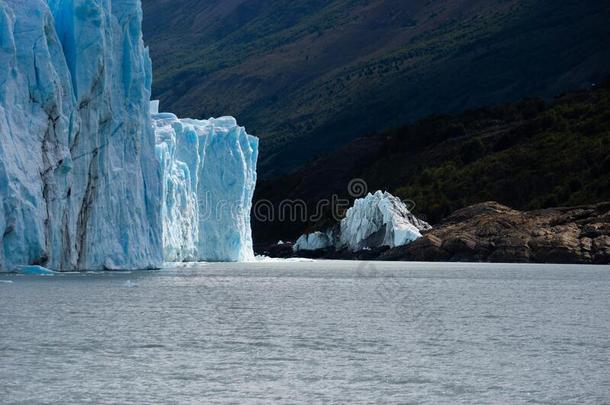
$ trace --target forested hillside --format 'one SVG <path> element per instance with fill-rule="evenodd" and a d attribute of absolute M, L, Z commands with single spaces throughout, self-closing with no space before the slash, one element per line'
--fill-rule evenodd
<path fill-rule="evenodd" d="M 610 73 L 610 2 L 595 0 L 292 0 L 143 0 L 145 39 L 150 47 L 154 63 L 154 96 L 161 99 L 162 108 L 184 116 L 201 117 L 233 115 L 254 134 L 261 138 L 260 175 L 267 178 L 297 168 L 316 155 L 324 154 L 367 132 L 383 130 L 432 114 L 458 112 L 468 108 L 499 104 L 533 95 L 550 97 L 568 89 L 584 88 Z"/>
<path fill-rule="evenodd" d="M 277 204 L 283 199 L 303 199 L 312 207 L 318 201 L 334 194 L 347 198 L 347 185 L 352 178 L 364 178 L 370 190 L 387 190 L 405 199 L 412 200 L 415 213 L 434 224 L 455 210 L 480 202 L 494 200 L 514 208 L 527 210 L 559 206 L 568 206 L 610 201 L 610 81 L 606 81 L 586 91 L 566 93 L 547 104 L 541 99 L 526 99 L 516 103 L 468 111 L 455 115 L 435 115 L 399 128 L 359 138 L 335 153 L 316 160 L 293 175 L 259 184 L 256 200 L 267 199 Z M 255 222 L 255 240 L 264 241 L 292 238 L 307 229 L 323 228 L 333 221 L 328 210 L 325 219 L 315 222 Z"/>

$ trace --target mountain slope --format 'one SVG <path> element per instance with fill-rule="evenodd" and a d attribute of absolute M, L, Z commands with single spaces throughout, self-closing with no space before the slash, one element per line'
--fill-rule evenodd
<path fill-rule="evenodd" d="M 586 86 L 607 74 L 610 66 L 610 5 L 601 1 L 497 0 L 255 0 L 144 0 L 146 41 L 151 47 L 155 76 L 154 95 L 162 100 L 162 107 L 184 115 L 203 117 L 229 114 L 237 116 L 261 141 L 261 172 L 264 178 L 296 168 L 317 154 L 327 152 L 364 133 L 392 127 L 432 113 L 461 111 L 466 108 L 515 100 L 533 94 L 547 97 L 566 89 Z"/>
<path fill-rule="evenodd" d="M 255 201 L 270 201 L 279 213 L 282 201 L 303 200 L 308 206 L 308 221 L 263 220 L 253 223 L 255 240 L 260 243 L 294 239 L 307 230 L 324 229 L 333 224 L 337 217 L 328 206 L 322 216 L 314 218 L 319 201 L 330 200 L 339 208 L 339 200 L 331 197 L 348 198 L 348 185 L 352 179 L 363 179 L 369 191 L 386 190 L 410 202 L 415 214 L 434 225 L 455 210 L 474 204 L 491 200 L 522 210 L 596 203 L 610 200 L 610 80 L 585 91 L 566 93 L 549 104 L 539 99 L 526 99 L 519 102 L 498 107 L 477 109 L 450 116 L 440 115 L 428 117 L 413 124 L 356 139 L 336 152 L 312 162 L 293 174 L 259 183 L 255 197 Z"/>

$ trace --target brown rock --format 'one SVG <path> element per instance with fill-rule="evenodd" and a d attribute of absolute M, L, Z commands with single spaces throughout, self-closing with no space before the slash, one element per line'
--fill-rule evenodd
<path fill-rule="evenodd" d="M 397 261 L 400 260 L 423 261 L 445 261 L 450 259 L 451 255 L 450 253 L 441 248 L 442 241 L 437 237 L 431 234 L 425 234 L 423 237 L 408 245 L 395 248 L 387 251 L 379 257 L 379 260 Z"/>
<path fill-rule="evenodd" d="M 591 252 L 592 262 L 596 264 L 606 264 L 610 263 L 610 236 L 604 235 L 596 238 L 592 241 L 592 248 Z"/>
<path fill-rule="evenodd" d="M 387 251 L 379 258 L 383 260 L 467 261 L 522 262 L 570 263 L 610 263 L 610 203 L 568 208 L 563 207 L 526 212 L 517 211 L 496 202 L 488 202 L 471 206 L 457 211 L 419 240 L 409 245 Z"/>

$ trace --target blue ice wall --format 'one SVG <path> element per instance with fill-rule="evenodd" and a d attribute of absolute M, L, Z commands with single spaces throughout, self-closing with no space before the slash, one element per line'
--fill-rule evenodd
<path fill-rule="evenodd" d="M 161 262 L 161 171 L 154 154 L 155 140 L 149 113 L 150 88 L 152 79 L 150 58 L 142 40 L 141 26 L 142 14 L 139 0 L 0 0 L 0 207 L 0 270 L 10 270 L 19 265 L 41 265 L 56 270 L 91 269 L 125 269 L 158 267 Z"/>
<path fill-rule="evenodd" d="M 252 237 L 250 225 L 250 214 L 257 175 L 258 139 L 247 134 L 244 128 L 237 125 L 236 120 L 232 117 L 204 120 L 179 119 L 172 113 L 153 114 L 153 123 L 157 139 L 157 155 L 162 167 L 163 202 L 162 211 L 164 256 L 169 261 L 246 261 L 254 259 Z"/>

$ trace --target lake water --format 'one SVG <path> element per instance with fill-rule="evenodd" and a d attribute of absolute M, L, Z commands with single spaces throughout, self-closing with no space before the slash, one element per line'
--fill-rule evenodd
<path fill-rule="evenodd" d="M 610 267 L 602 266 L 321 262 L 280 261 L 245 264 L 208 264 L 149 272 L 80 274 L 41 276 L 0 275 L 0 402 L 123 403 L 511 403 L 610 403 Z"/>

